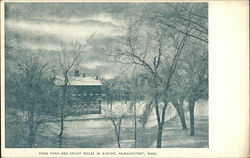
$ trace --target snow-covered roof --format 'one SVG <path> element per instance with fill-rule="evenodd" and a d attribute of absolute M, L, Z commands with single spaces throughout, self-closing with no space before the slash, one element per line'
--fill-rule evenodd
<path fill-rule="evenodd" d="M 70 76 L 69 79 L 69 85 L 84 86 L 101 86 L 102 84 L 100 80 L 95 78 L 96 77 L 86 77 L 78 76 L 80 77 L 76 76 Z M 62 77 L 57 76 L 55 80 L 55 84 L 58 85 L 63 85 L 64 83 L 64 78 Z"/>

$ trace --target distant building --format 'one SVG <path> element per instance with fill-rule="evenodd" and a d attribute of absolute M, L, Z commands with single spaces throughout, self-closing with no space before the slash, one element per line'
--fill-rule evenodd
<path fill-rule="evenodd" d="M 69 115 L 89 114 L 101 114 L 101 103 L 102 93 L 101 88 L 102 90 L 102 84 L 98 77 L 99 76 L 93 77 L 88 77 L 84 74 L 81 76 L 79 71 L 77 69 L 74 74 L 74 76 L 70 76 L 69 78 L 69 82 L 68 87 L 69 91 L 68 91 L 70 96 L 69 98 L 69 102 L 70 102 L 67 110 L 72 114 Z M 63 78 L 59 77 L 56 77 L 55 84 L 61 86 L 63 85 Z"/>

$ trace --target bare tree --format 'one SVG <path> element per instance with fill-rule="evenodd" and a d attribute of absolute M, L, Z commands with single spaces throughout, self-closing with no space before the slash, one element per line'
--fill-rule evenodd
<path fill-rule="evenodd" d="M 29 55 L 24 56 L 20 55 L 20 58 L 16 60 L 18 73 L 18 80 L 15 85 L 16 89 L 15 95 L 18 103 L 23 106 L 21 107 L 23 116 L 21 117 L 23 124 L 23 128 L 25 129 L 27 124 L 28 129 L 27 132 L 28 133 L 27 140 L 28 147 L 33 147 L 37 133 L 40 126 L 42 124 L 47 120 L 48 111 L 52 106 L 49 107 L 47 103 L 48 99 L 47 96 L 49 89 L 49 83 L 47 69 L 47 63 L 41 63 L 38 57 Z"/>
<path fill-rule="evenodd" d="M 164 29 L 168 30 L 170 29 L 175 31 L 188 37 L 190 42 L 189 44 L 192 49 L 192 45 L 196 45 L 198 43 L 204 47 L 200 50 L 207 52 L 204 48 L 208 49 L 207 48 L 208 40 L 208 4 L 206 3 L 165 3 L 168 9 L 166 12 L 161 10 L 156 12 L 152 15 L 148 16 L 148 19 L 157 23 L 161 25 Z M 205 76 L 206 76 L 207 68 L 204 68 L 202 75 L 200 72 L 199 77 L 194 76 L 198 74 L 191 74 L 191 69 L 195 69 L 191 65 L 198 61 L 191 60 L 190 57 L 185 56 L 189 63 L 187 67 L 189 70 L 189 82 L 185 82 L 190 86 L 185 88 L 189 90 L 187 93 L 185 92 L 177 98 L 172 100 L 177 110 L 178 115 L 180 111 L 180 119 L 183 114 L 182 110 L 183 105 L 184 97 L 188 95 L 190 116 L 191 131 L 191 135 L 195 135 L 194 128 L 194 108 L 195 102 L 199 97 L 197 99 L 196 95 L 204 96 L 204 92 L 208 93 L 203 89 L 205 89 L 207 80 Z M 196 64 L 202 68 L 202 64 L 206 64 L 206 59 L 201 61 L 205 63 Z M 185 128 L 185 123 L 183 118 L 182 121 L 183 128 Z M 187 77 L 180 77 L 186 79 Z M 193 54 L 189 56 L 194 56 Z M 188 31 L 185 29 L 188 28 Z M 189 52 L 192 53 L 193 51 Z M 202 89 L 202 91 L 199 90 Z"/>
<path fill-rule="evenodd" d="M 190 51 L 185 55 L 187 55 L 184 62 L 185 62 L 185 66 L 183 66 L 183 70 L 185 71 L 187 77 L 188 93 L 189 110 L 190 114 L 190 126 L 191 130 L 190 135 L 195 135 L 194 116 L 194 112 L 195 102 L 200 99 L 204 98 L 208 98 L 208 56 L 207 47 L 198 43 L 193 43 L 192 45 L 197 47 L 192 47 Z"/>
<path fill-rule="evenodd" d="M 120 42 L 118 47 L 114 55 L 118 60 L 118 62 L 129 65 L 136 65 L 143 68 L 145 71 L 149 72 L 152 76 L 153 85 L 154 89 L 154 103 L 156 114 L 158 127 L 157 140 L 157 147 L 161 147 L 162 138 L 162 134 L 165 120 L 165 113 L 167 108 L 168 102 L 168 93 L 172 77 L 175 71 L 177 63 L 182 52 L 187 36 L 180 34 L 173 31 L 166 32 L 156 25 L 154 25 L 155 29 L 149 29 L 144 25 L 138 24 L 146 29 L 142 30 L 138 30 L 138 25 L 131 23 L 128 28 L 128 34 L 125 42 Z M 164 64 L 167 64 L 168 68 L 166 73 L 162 73 L 160 72 Z M 172 42 L 171 48 L 167 48 L 166 42 Z M 161 111 L 160 107 L 161 101 L 164 104 Z M 170 54 L 166 53 L 167 49 L 172 52 Z M 139 36 L 139 32 L 142 31 L 140 35 Z M 170 58 L 167 61 L 166 58 Z M 144 32 L 148 29 L 148 31 Z M 147 35 L 145 38 L 145 34 Z"/>
<path fill-rule="evenodd" d="M 182 73 L 178 67 L 174 74 L 173 79 L 173 81 L 170 88 L 170 97 L 169 97 L 173 106 L 174 106 L 176 110 L 178 115 L 181 122 L 181 126 L 183 130 L 187 129 L 186 121 L 185 116 L 184 102 L 188 95 L 188 88 L 187 77 L 184 75 Z M 179 65 L 181 63 L 180 61 Z"/>
<path fill-rule="evenodd" d="M 121 136 L 122 122 L 127 115 L 128 104 L 121 102 L 116 102 L 116 103 L 111 109 L 107 103 L 107 106 L 103 106 L 102 108 L 105 114 L 105 117 L 111 121 L 114 128 L 114 130 L 118 147 L 121 148 L 121 142 L 120 144 Z"/>
<path fill-rule="evenodd" d="M 134 91 L 133 96 L 133 104 L 132 102 L 134 109 L 133 107 L 134 117 L 134 142 L 135 140 L 134 145 L 135 149 L 136 148 L 137 140 L 137 105 L 138 95 L 137 97 L 138 93 L 138 78 L 137 75 L 134 81 L 134 88 L 133 93 Z"/>
<path fill-rule="evenodd" d="M 149 118 L 152 113 L 154 106 L 153 107 L 154 97 L 154 92 L 152 90 L 153 85 L 153 81 L 151 75 L 146 73 L 141 73 L 140 76 L 140 82 L 139 89 L 141 96 L 140 96 L 143 101 L 142 101 L 144 104 L 142 111 L 143 112 L 140 117 L 139 122 L 142 126 L 143 130 L 144 130 Z"/>
<path fill-rule="evenodd" d="M 185 117 L 185 112 L 183 107 L 184 103 L 184 97 L 181 97 L 181 96 L 177 99 L 173 99 L 171 102 L 174 106 L 177 111 L 177 113 L 181 122 L 181 125 L 183 130 L 187 129 L 187 127 Z"/>
<path fill-rule="evenodd" d="M 137 132 L 138 116 L 137 111 L 139 110 L 140 106 L 140 100 L 142 99 L 141 94 L 140 88 L 142 87 L 140 85 L 141 81 L 140 83 L 141 76 L 136 73 L 131 77 L 128 84 L 129 86 L 130 97 L 132 108 L 133 106 L 133 111 L 134 119 L 133 117 L 134 121 L 133 119 L 134 125 L 134 146 L 136 149 L 137 145 Z"/>
<path fill-rule="evenodd" d="M 156 111 L 158 124 L 158 132 L 157 143 L 157 147 L 161 147 L 162 139 L 162 135 L 165 118 L 166 110 L 168 106 L 169 94 L 169 90 L 171 86 L 172 78 L 176 69 L 181 53 L 182 54 L 185 43 L 187 39 L 187 37 L 185 34 L 184 36 L 177 33 L 170 33 L 171 38 L 173 42 L 174 54 L 172 61 L 169 64 L 169 68 L 168 68 L 166 73 L 164 74 L 167 75 L 167 76 L 162 83 L 163 89 L 163 106 L 162 111 L 161 118 L 158 116 L 160 116 L 159 112 L 160 113 L 159 107 L 156 106 Z M 156 85 L 156 98 L 158 98 L 159 93 L 158 88 Z M 157 101 L 156 105 L 159 103 Z M 188 27 L 187 30 L 186 32 L 188 32 Z"/>
<path fill-rule="evenodd" d="M 167 4 L 168 8 L 168 11 L 164 10 L 155 10 L 152 15 L 144 15 L 140 17 L 142 19 L 129 23 L 127 35 L 124 39 L 120 39 L 115 50 L 112 54 L 117 60 L 118 62 L 127 66 L 138 66 L 151 75 L 152 79 L 153 97 L 153 103 L 155 110 L 158 125 L 157 140 L 157 147 L 161 147 L 166 111 L 172 96 L 171 93 L 171 87 L 177 66 L 181 55 L 184 51 L 184 47 L 188 41 L 198 41 L 206 45 L 208 44 L 207 16 L 207 5 L 199 4 L 200 5 L 188 4 L 183 5 L 176 3 L 178 4 Z M 180 95 L 172 101 L 177 108 L 184 130 L 186 127 L 185 119 L 183 108 L 183 103 L 186 96 L 190 92 Z M 200 17 L 195 15 L 202 15 Z"/>
<path fill-rule="evenodd" d="M 151 16 L 150 15 L 150 19 L 159 23 L 168 28 L 174 29 L 176 31 L 182 34 L 184 34 L 188 36 L 193 39 L 198 40 L 202 42 L 207 44 L 208 42 L 208 4 L 206 3 L 165 3 L 167 7 L 168 12 L 157 11 L 155 15 Z M 190 30 L 191 31 L 187 32 L 185 31 L 185 27 L 189 26 Z"/>
<path fill-rule="evenodd" d="M 85 44 L 83 45 L 76 41 L 77 42 L 71 42 L 69 46 L 65 46 L 60 49 L 62 50 L 59 50 L 59 64 L 60 68 L 59 68 L 62 75 L 61 81 L 62 83 L 62 103 L 60 107 L 60 132 L 58 136 L 59 136 L 59 146 L 61 149 L 62 145 L 62 138 L 64 130 L 64 120 L 65 114 L 64 109 L 68 102 L 67 98 L 69 79 L 69 74 L 72 68 L 77 62 L 80 56 L 85 50 L 89 45 L 91 41 L 95 34 L 94 32 L 88 39 L 87 39 Z"/>

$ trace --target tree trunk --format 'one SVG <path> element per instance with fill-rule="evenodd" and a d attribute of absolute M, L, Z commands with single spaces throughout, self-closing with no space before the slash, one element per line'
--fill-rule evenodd
<path fill-rule="evenodd" d="M 117 125 L 113 119 L 111 119 L 111 120 L 113 124 L 115 129 L 115 133 L 117 142 L 119 148 L 121 148 L 120 141 L 120 136 L 121 124 L 120 126 L 121 122 L 121 119 L 118 123 L 118 127 Z"/>
<path fill-rule="evenodd" d="M 34 130 L 34 105 L 31 105 L 29 110 L 30 110 L 28 113 L 29 124 L 29 128 L 28 141 L 28 147 L 31 148 L 33 147 L 35 135 Z"/>
<path fill-rule="evenodd" d="M 34 141 L 34 134 L 35 136 L 33 129 L 33 127 L 30 127 L 29 131 L 28 140 L 28 147 L 31 148 L 33 147 Z"/>
<path fill-rule="evenodd" d="M 64 130 L 64 108 L 66 104 L 66 93 L 67 89 L 66 85 L 67 87 L 66 83 L 63 88 L 63 104 L 61 105 L 60 114 L 60 127 L 59 142 L 59 148 L 63 147 L 62 146 L 62 138 Z"/>
<path fill-rule="evenodd" d="M 162 136 L 162 132 L 163 124 L 160 120 L 160 116 L 159 109 L 158 105 L 154 106 L 156 107 L 157 123 L 158 124 L 157 139 L 157 148 L 161 148 Z"/>
<path fill-rule="evenodd" d="M 161 148 L 162 144 L 162 133 L 163 127 L 163 123 L 160 123 L 158 126 L 157 139 L 157 148 Z"/>
<path fill-rule="evenodd" d="M 121 125 L 123 118 L 124 117 L 120 118 L 119 122 L 118 123 L 118 147 L 121 148 L 120 142 L 121 132 Z"/>
<path fill-rule="evenodd" d="M 63 107 L 61 107 L 61 115 L 60 128 L 59 141 L 59 148 L 63 147 L 62 146 L 62 138 L 64 130 L 64 116 L 63 112 L 64 114 L 63 110 L 64 112 Z"/>
<path fill-rule="evenodd" d="M 133 102 L 134 106 L 134 141 L 135 147 L 136 149 L 137 139 L 137 109 L 136 105 L 137 101 L 137 94 L 136 92 L 134 95 L 134 104 Z M 136 89 L 137 87 L 137 77 L 136 79 Z M 137 92 L 137 88 L 136 91 Z"/>
<path fill-rule="evenodd" d="M 195 131 L 194 118 L 194 114 L 195 100 L 193 99 L 189 99 L 189 105 L 190 119 L 190 128 L 191 132 L 190 130 L 190 135 L 193 136 L 195 135 Z"/>
<path fill-rule="evenodd" d="M 61 105 L 60 114 L 60 119 L 61 117 L 60 124 L 61 122 L 60 126 L 61 124 L 60 130 L 61 128 L 60 133 L 58 136 L 59 138 L 59 148 L 63 147 L 62 146 L 62 139 L 64 128 L 64 107 L 66 103 L 66 97 L 65 99 L 66 95 L 66 90 L 63 90 L 63 104 Z"/>
<path fill-rule="evenodd" d="M 136 149 L 137 139 L 137 120 L 136 107 L 136 103 L 135 101 L 134 108 L 134 129 L 135 127 L 134 132 L 134 139 L 135 147 Z"/>
<path fill-rule="evenodd" d="M 157 121 L 158 128 L 157 135 L 157 148 L 161 148 L 162 136 L 162 123 L 160 117 L 161 117 L 159 107 L 159 94 L 157 81 L 158 80 L 154 79 L 155 84 L 155 88 L 154 101 L 156 113 Z"/>
<path fill-rule="evenodd" d="M 113 104 L 112 106 L 113 102 L 114 101 L 110 101 L 110 111 L 112 111 L 112 108 Z"/>
<path fill-rule="evenodd" d="M 176 107 L 177 113 L 180 119 L 182 127 L 183 130 L 187 129 L 185 118 L 185 115 L 183 107 L 183 103 L 182 101 L 179 105 L 177 102 L 178 106 L 178 107 L 174 105 Z"/>
<path fill-rule="evenodd" d="M 182 109 L 179 114 L 179 117 L 181 121 L 182 129 L 185 130 L 187 129 L 185 118 L 185 115 L 183 109 Z"/>
<path fill-rule="evenodd" d="M 118 135 L 117 138 L 118 147 L 121 148 L 120 141 L 120 137 Z"/>

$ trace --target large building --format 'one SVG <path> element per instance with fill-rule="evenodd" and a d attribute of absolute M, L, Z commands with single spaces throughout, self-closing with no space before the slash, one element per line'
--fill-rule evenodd
<path fill-rule="evenodd" d="M 69 78 L 68 87 L 69 97 L 68 101 L 68 105 L 65 110 L 67 110 L 70 116 L 71 115 L 92 114 L 101 114 L 101 105 L 102 93 L 101 88 L 102 90 L 102 84 L 98 77 L 99 76 L 93 77 L 88 77 L 84 74 L 80 75 L 80 73 L 77 69 L 74 74 L 74 76 L 70 76 Z M 60 77 L 56 77 L 56 85 L 62 86 L 63 84 L 63 78 Z"/>

